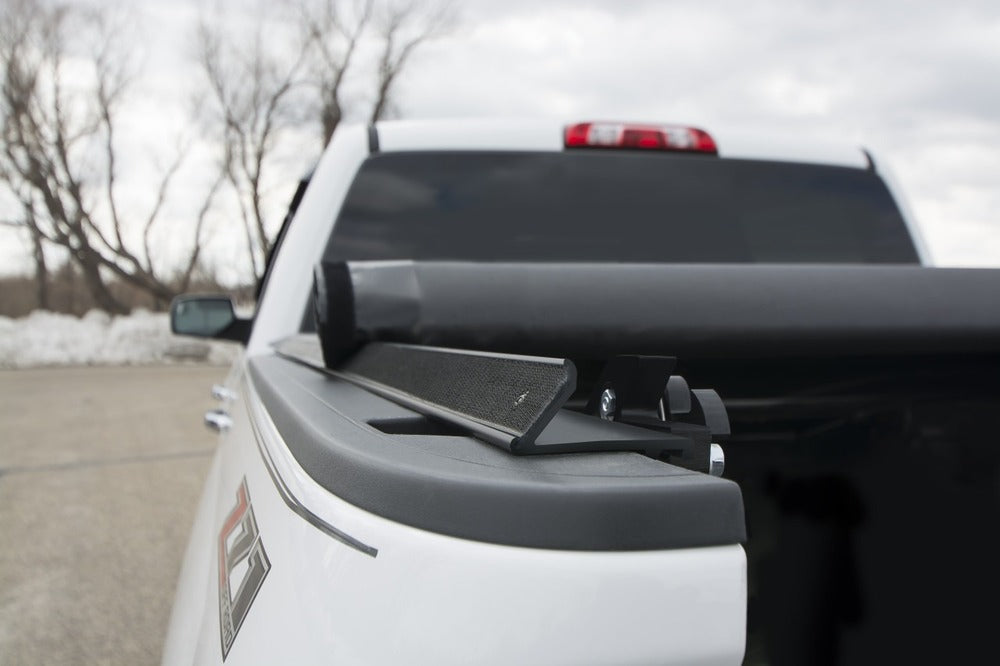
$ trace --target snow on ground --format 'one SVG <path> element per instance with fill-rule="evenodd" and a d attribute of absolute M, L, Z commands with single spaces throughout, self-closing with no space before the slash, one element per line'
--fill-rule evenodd
<path fill-rule="evenodd" d="M 19 320 L 0 316 L 0 369 L 71 365 L 132 365 L 191 362 L 229 365 L 235 358 L 240 347 L 234 343 L 198 340 L 170 334 L 168 314 L 138 310 L 127 316 L 110 316 L 102 311 L 92 310 L 81 318 L 39 310 Z"/>

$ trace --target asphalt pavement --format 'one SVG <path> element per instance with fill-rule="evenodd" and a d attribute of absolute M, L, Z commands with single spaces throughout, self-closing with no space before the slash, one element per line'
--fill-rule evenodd
<path fill-rule="evenodd" d="M 198 498 L 215 448 L 215 438 L 202 425 L 202 414 L 213 405 L 208 389 L 224 377 L 225 368 L 200 366 L 164 366 L 132 368 L 104 367 L 0 371 L 0 666 L 27 664 L 158 664 L 175 586 Z"/>

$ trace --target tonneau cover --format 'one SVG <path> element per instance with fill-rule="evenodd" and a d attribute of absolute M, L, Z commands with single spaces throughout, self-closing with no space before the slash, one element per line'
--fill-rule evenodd
<path fill-rule="evenodd" d="M 376 340 L 568 358 L 606 358 L 618 354 L 664 354 L 688 359 L 701 358 L 994 353 L 1000 351 L 1000 270 L 851 265 L 728 265 L 583 264 L 422 262 L 325 263 L 317 271 L 317 306 L 327 364 L 335 363 L 365 342 Z"/>

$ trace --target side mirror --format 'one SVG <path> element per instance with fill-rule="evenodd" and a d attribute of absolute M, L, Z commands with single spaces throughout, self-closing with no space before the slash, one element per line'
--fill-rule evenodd
<path fill-rule="evenodd" d="M 184 295 L 174 299 L 170 309 L 171 331 L 175 334 L 236 341 L 245 344 L 249 337 L 252 320 L 237 317 L 231 297 L 223 295 Z"/>

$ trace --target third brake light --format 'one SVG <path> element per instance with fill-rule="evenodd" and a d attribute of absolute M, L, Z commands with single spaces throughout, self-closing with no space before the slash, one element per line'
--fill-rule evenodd
<path fill-rule="evenodd" d="M 566 126 L 564 134 L 564 144 L 566 148 L 605 148 L 658 150 L 714 154 L 718 153 L 715 141 L 707 132 L 698 128 L 672 125 L 652 125 L 604 122 L 589 122 Z"/>

